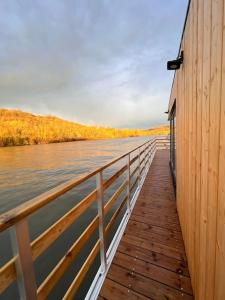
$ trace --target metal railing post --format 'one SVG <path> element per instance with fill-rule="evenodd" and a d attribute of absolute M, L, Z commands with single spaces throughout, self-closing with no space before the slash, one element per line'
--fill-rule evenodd
<path fill-rule="evenodd" d="M 141 149 L 140 146 L 138 150 L 139 150 L 138 159 L 138 186 L 140 189 L 141 177 L 141 156 L 140 155 Z"/>
<path fill-rule="evenodd" d="M 154 154 L 155 152 L 155 146 L 156 140 L 154 140 L 154 142 L 151 147 L 151 156 L 150 163 L 152 163 Z"/>
<path fill-rule="evenodd" d="M 152 151 L 153 156 L 154 155 L 156 150 L 157 139 L 156 138 L 153 144 Z M 153 161 L 153 158 L 152 159 Z"/>
<path fill-rule="evenodd" d="M 145 172 L 147 175 L 148 168 L 148 164 L 147 166 L 148 162 L 148 144 L 146 144 L 146 148 L 145 155 L 146 155 L 145 162 Z"/>
<path fill-rule="evenodd" d="M 146 162 L 147 156 L 146 152 L 147 154 L 147 144 L 145 144 L 144 155 L 144 169 L 145 175 L 146 177 L 147 169 L 147 163 Z"/>
<path fill-rule="evenodd" d="M 159 143 L 157 138 L 155 142 L 154 152 L 156 152 L 158 149 L 158 145 Z"/>
<path fill-rule="evenodd" d="M 127 208 L 130 213 L 130 185 L 131 187 L 130 182 L 130 154 L 128 154 L 127 157 Z"/>
<path fill-rule="evenodd" d="M 150 164 L 152 163 L 150 163 L 151 155 L 151 141 L 149 141 L 149 145 L 148 156 L 148 170 L 150 168 Z"/>
<path fill-rule="evenodd" d="M 102 171 L 101 171 L 96 174 L 96 178 L 97 196 L 98 209 L 99 225 L 99 231 L 100 249 L 100 253 L 102 272 L 104 273 L 106 270 L 107 264 L 106 257 L 106 253 L 105 234 L 104 215 L 104 201 L 103 182 L 103 176 Z"/>
<path fill-rule="evenodd" d="M 156 139 L 154 147 L 154 151 L 157 151 L 158 149 L 159 141 Z"/>
<path fill-rule="evenodd" d="M 152 147 L 152 154 L 151 163 L 153 159 L 153 155 L 155 154 L 156 146 L 157 141 L 155 140 Z"/>
<path fill-rule="evenodd" d="M 147 161 L 148 169 L 149 171 L 150 163 L 150 155 L 151 145 L 149 141 L 148 146 L 147 157 Z"/>
<path fill-rule="evenodd" d="M 150 160 L 152 164 L 154 153 L 155 155 L 155 150 L 156 140 L 154 140 L 154 141 L 151 148 L 151 160 Z"/>
<path fill-rule="evenodd" d="M 32 254 L 30 244 L 29 231 L 27 221 L 25 218 L 17 223 L 12 227 L 10 232 L 11 240 L 12 247 L 14 255 L 16 258 L 16 268 L 18 287 L 19 291 L 20 299 L 35 300 L 37 299 L 37 288 L 35 276 L 34 272 Z"/>

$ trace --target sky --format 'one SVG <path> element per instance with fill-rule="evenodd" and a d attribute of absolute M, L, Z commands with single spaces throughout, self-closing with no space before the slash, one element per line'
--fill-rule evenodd
<path fill-rule="evenodd" d="M 132 128 L 147 128 L 166 123 L 166 112 L 173 78 L 173 71 L 166 71 L 166 62 L 177 57 L 187 6 L 188 0 L 44 0 L 1 0 L 0 8 L 0 108 L 8 108 L 19 109 L 37 114 L 44 114 L 56 115 L 65 119 L 85 124 Z"/>

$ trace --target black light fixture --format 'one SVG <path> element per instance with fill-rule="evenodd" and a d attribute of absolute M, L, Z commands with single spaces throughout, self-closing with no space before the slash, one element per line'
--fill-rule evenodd
<path fill-rule="evenodd" d="M 167 63 L 167 70 L 176 70 L 180 69 L 180 67 L 183 62 L 184 56 L 183 51 L 181 51 L 181 53 L 179 57 L 175 60 L 169 61 Z"/>

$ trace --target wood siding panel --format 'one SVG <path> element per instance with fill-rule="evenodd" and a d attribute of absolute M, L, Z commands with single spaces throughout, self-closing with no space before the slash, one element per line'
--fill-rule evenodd
<path fill-rule="evenodd" d="M 222 35 L 223 13 L 223 1 L 219 0 L 214 0 L 212 3 L 212 12 L 211 19 L 212 17 L 211 42 L 211 63 L 210 86 L 210 98 L 209 121 L 209 149 L 208 172 L 208 201 L 207 205 L 208 209 L 207 243 L 206 262 L 207 260 L 206 269 L 206 285 L 207 291 L 205 299 L 209 300 L 213 299 L 214 295 L 215 281 L 214 282 L 215 274 L 215 263 L 216 241 L 217 219 L 217 207 L 218 193 L 219 151 L 220 121 L 221 87 L 221 76 L 222 68 L 221 70 L 222 58 Z"/>
<path fill-rule="evenodd" d="M 216 253 L 215 288 L 215 300 L 225 299 L 225 290 L 224 286 L 225 270 L 225 4 L 222 12 L 224 12 L 223 19 L 223 35 L 222 58 L 222 72 L 221 83 L 222 81 L 221 88 L 221 108 L 220 131 L 220 143 L 219 166 L 219 173 L 218 200 L 217 223 L 217 230 Z"/>
<path fill-rule="evenodd" d="M 172 109 L 171 104 L 176 99 L 177 124 L 176 135 L 177 147 L 176 151 L 177 163 L 177 205 L 188 261 L 195 296 L 196 300 L 225 300 L 225 286 L 224 282 L 225 274 L 225 165 L 225 68 L 224 23 L 225 15 L 224 0 L 191 0 L 191 2 L 180 50 L 184 50 L 184 62 L 182 66 L 175 74 L 174 83 L 172 88 L 169 109 Z"/>
<path fill-rule="evenodd" d="M 195 282 L 194 286 L 196 295 L 198 290 L 199 284 L 199 270 L 200 266 L 199 261 L 200 259 L 199 254 L 201 250 L 200 239 L 200 215 L 201 193 L 201 164 L 202 142 L 202 110 L 203 88 L 203 45 L 204 41 L 203 37 L 204 23 L 204 0 L 199 0 L 197 4 L 198 22 L 197 27 L 198 25 L 198 32 L 197 36 L 198 40 L 197 49 L 197 92 L 196 103 L 197 107 L 196 114 L 196 120 L 197 124 L 196 133 L 196 200 L 195 198 L 196 206 L 196 215 L 195 242 L 194 240 L 195 246 L 195 265 L 196 269 Z"/>

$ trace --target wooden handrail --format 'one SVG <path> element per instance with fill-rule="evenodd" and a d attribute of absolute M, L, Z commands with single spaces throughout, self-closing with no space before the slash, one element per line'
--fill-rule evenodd
<path fill-rule="evenodd" d="M 31 244 L 32 255 L 34 260 L 40 255 L 61 235 L 95 200 L 96 198 L 96 189 L 81 201 L 72 209 L 51 226 L 33 241 Z M 16 277 L 16 266 L 15 268 L 16 257 L 14 257 L 6 264 L 0 268 L 0 294 L 11 284 L 15 281 Z M 103 183 L 104 190 L 110 187 L 110 185 L 126 171 L 127 166 L 123 166 L 114 174 Z M 106 207 L 106 211 L 110 209 L 111 202 L 113 204 L 112 198 Z M 132 164 L 136 161 L 138 156 L 135 156 L 131 162 Z M 115 196 L 120 193 L 116 190 Z"/>
<path fill-rule="evenodd" d="M 95 217 L 95 218 L 85 231 L 74 244 L 67 253 L 56 266 L 54 269 L 48 276 L 38 289 L 38 298 L 41 299 L 45 299 L 53 287 L 58 281 L 65 271 L 75 258 L 79 252 L 79 251 L 84 244 L 85 243 L 96 228 L 97 226 L 98 217 Z M 107 213 L 113 204 L 114 202 L 124 189 L 127 185 L 127 181 L 125 181 L 117 190 L 107 203 L 104 208 L 105 213 Z M 125 198 L 121 204 L 112 217 L 109 223 L 114 222 L 116 217 L 119 213 L 123 206 L 126 200 L 126 196 Z M 108 232 L 110 227 L 106 227 L 106 232 Z M 69 260 L 68 258 L 69 255 Z"/>
<path fill-rule="evenodd" d="M 127 196 L 125 196 L 125 197 L 121 203 L 112 216 L 109 222 L 106 227 L 106 233 L 107 235 L 109 231 L 114 223 L 116 218 L 125 204 L 127 200 Z"/>
<path fill-rule="evenodd" d="M 141 161 L 141 166 L 145 160 L 145 156 Z"/>
<path fill-rule="evenodd" d="M 116 191 L 111 197 L 108 201 L 104 207 L 104 213 L 107 214 L 110 209 L 119 196 L 124 190 L 127 185 L 127 181 L 128 180 L 124 181 Z"/>
<path fill-rule="evenodd" d="M 139 187 L 141 176 L 156 148 L 156 144 L 159 139 L 159 144 L 168 142 L 168 140 L 155 138 L 114 159 L 105 165 L 87 174 L 82 175 L 77 178 L 60 185 L 41 195 L 32 199 L 25 203 L 10 211 L 0 215 L 0 232 L 14 225 L 23 220 L 28 216 L 42 207 L 68 191 L 89 179 L 95 175 L 97 176 L 104 170 L 119 161 L 139 149 L 139 154 L 130 159 L 129 157 L 129 163 L 122 167 L 101 184 L 103 193 L 106 190 L 126 171 L 129 175 L 125 181 L 120 185 L 103 207 L 103 215 L 107 214 L 123 191 L 127 188 L 128 193 L 122 201 L 114 213 L 104 231 L 106 235 L 114 223 L 118 215 L 127 201 L 129 205 L 127 208 L 129 211 L 130 192 L 135 186 L 137 182 Z M 31 254 L 34 261 L 38 257 L 80 216 L 97 200 L 97 189 L 94 190 L 46 230 L 30 243 Z M 38 299 L 45 299 L 55 285 L 75 258 L 81 249 L 100 223 L 98 214 L 71 247 L 39 287 L 37 291 Z M 98 251 L 101 244 L 98 240 L 70 287 L 64 298 L 65 299 L 71 299 L 81 282 Z M 2 267 L 0 269 L 0 294 L 16 279 L 16 264 L 17 256 L 15 256 Z M 141 171 L 132 185 L 128 184 L 138 170 Z M 138 166 L 135 166 L 130 174 L 131 165 L 135 163 L 138 159 Z M 144 154 L 143 160 L 139 161 L 143 154 Z M 144 165 L 141 169 L 141 167 L 144 161 Z M 142 146 L 145 149 L 141 150 Z"/>
<path fill-rule="evenodd" d="M 98 240 L 92 249 L 91 253 L 89 255 L 85 261 L 83 265 L 73 281 L 63 298 L 63 300 L 72 300 L 81 283 L 89 268 L 96 256 L 98 251 L 99 251 L 99 244 L 100 246 L 99 240 Z M 118 215 L 122 209 L 125 204 L 127 200 L 127 195 L 123 200 L 120 205 L 114 213 L 111 219 L 106 228 L 106 234 L 108 234 L 112 226 L 115 222 L 115 220 Z"/>
<path fill-rule="evenodd" d="M 0 294 L 4 292 L 4 290 L 16 280 L 16 267 L 15 263 L 16 261 L 16 257 L 15 257 L 9 261 L 4 265 L 1 267 L 0 272 Z"/>
<path fill-rule="evenodd" d="M 131 179 L 134 175 L 138 170 L 139 166 L 137 166 L 131 173 Z"/>
<path fill-rule="evenodd" d="M 92 250 L 85 261 L 79 272 L 73 281 L 63 298 L 63 300 L 70 300 L 74 299 L 74 296 L 80 285 L 90 267 L 94 260 L 100 248 L 100 241 L 98 240 L 92 249 Z"/>
<path fill-rule="evenodd" d="M 31 248 L 33 260 L 34 260 L 40 255 L 60 236 L 79 216 L 95 201 L 96 197 L 96 190 L 95 190 L 87 196 L 72 209 L 51 226 L 39 236 L 31 243 Z M 0 292 L 4 291 L 16 278 L 16 269 L 15 267 L 16 257 L 14 257 L 4 266 L 0 270 Z"/>
<path fill-rule="evenodd" d="M 93 233 L 96 228 L 97 228 L 98 222 L 98 216 L 96 216 L 85 230 L 81 235 L 71 247 L 60 261 L 51 272 L 40 286 L 38 289 L 38 298 L 41 299 L 45 299 L 55 285 L 64 273 L 65 271 L 79 253 L 79 252 L 84 245 Z"/>
<path fill-rule="evenodd" d="M 131 192 L 137 183 L 139 178 L 137 177 L 131 186 Z"/>
<path fill-rule="evenodd" d="M 103 187 L 104 191 L 118 178 L 127 170 L 127 166 L 126 165 L 124 166 L 120 169 L 108 179 L 103 183 Z"/>
<path fill-rule="evenodd" d="M 145 168 L 145 164 L 141 169 L 141 174 L 142 174 Z"/>

